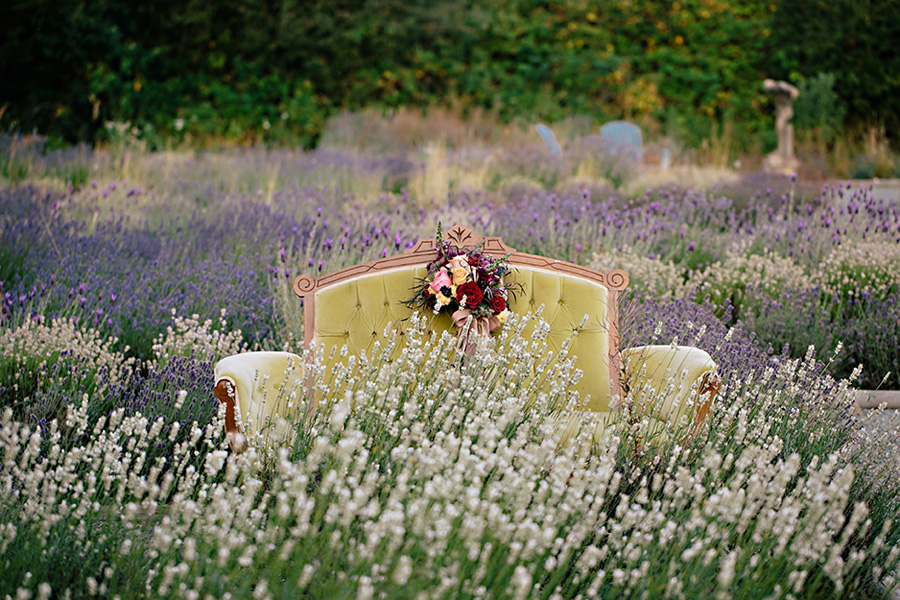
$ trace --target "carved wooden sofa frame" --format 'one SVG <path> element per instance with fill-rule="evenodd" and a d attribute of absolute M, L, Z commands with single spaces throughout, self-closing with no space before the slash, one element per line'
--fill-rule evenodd
<path fill-rule="evenodd" d="M 572 277 L 591 282 L 610 290 L 606 303 L 606 322 L 597 326 L 605 328 L 609 341 L 609 350 L 607 355 L 609 379 L 617 388 L 621 365 L 621 360 L 618 354 L 618 292 L 626 288 L 628 281 L 628 275 L 621 269 L 603 273 L 565 261 L 519 252 L 505 244 L 500 237 L 484 237 L 461 225 L 456 225 L 444 234 L 443 239 L 459 250 L 470 249 L 480 244 L 483 252 L 497 257 L 509 255 L 508 262 L 514 271 L 520 271 L 524 268 L 540 270 L 552 274 Z M 422 239 L 412 248 L 401 254 L 359 264 L 317 278 L 301 275 L 293 281 L 293 291 L 304 300 L 305 347 L 311 349 L 314 340 L 319 339 L 316 319 L 317 309 L 317 297 L 323 290 L 357 278 L 391 271 L 421 268 L 424 275 L 424 267 L 435 259 L 436 239 Z M 398 295 L 405 298 L 410 295 L 410 286 L 396 288 Z M 375 329 L 371 335 L 376 339 L 382 332 Z M 516 307 L 516 300 L 510 299 L 511 307 Z M 580 321 L 583 315 L 578 315 L 576 322 Z M 530 308 L 538 309 L 532 304 Z"/>
<path fill-rule="evenodd" d="M 500 237 L 484 237 L 459 224 L 445 232 L 443 239 L 459 250 L 471 249 L 480 243 L 482 251 L 497 257 L 507 255 L 512 277 L 524 283 L 524 293 L 510 301 L 510 310 L 519 314 L 545 307 L 542 316 L 551 326 L 550 345 L 561 343 L 579 328 L 570 350 L 584 376 L 575 391 L 591 399 L 583 408 L 599 413 L 615 409 L 624 392 L 620 378 L 624 366 L 632 390 L 667 387 L 676 371 L 681 375 L 676 391 L 657 401 L 670 404 L 661 411 L 668 420 L 682 415 L 684 400 L 691 393 L 702 393 L 704 400 L 691 417 L 696 434 L 720 385 L 710 355 L 694 347 L 648 346 L 622 351 L 619 346 L 619 293 L 628 286 L 628 274 L 618 269 L 605 274 L 570 262 L 519 252 L 505 244 Z M 426 265 L 435 259 L 436 240 L 425 238 L 404 253 L 356 265 L 317 278 L 301 275 L 293 281 L 293 290 L 304 302 L 305 346 L 308 352 L 316 345 L 324 345 L 327 357 L 329 348 L 347 345 L 352 354 L 368 348 L 383 336 L 386 325 L 400 325 L 412 311 L 402 303 L 410 296 L 413 282 L 425 274 Z M 226 405 L 226 430 L 231 440 L 241 432 L 241 419 L 235 413 L 256 413 L 257 422 L 273 409 L 264 406 L 276 393 L 285 394 L 285 386 L 302 387 L 300 357 L 290 353 L 251 353 L 224 358 L 216 367 L 215 396 Z M 444 322 L 433 323 L 436 327 L 450 329 L 450 319 L 444 315 Z M 585 315 L 589 316 L 585 327 L 580 327 Z"/>

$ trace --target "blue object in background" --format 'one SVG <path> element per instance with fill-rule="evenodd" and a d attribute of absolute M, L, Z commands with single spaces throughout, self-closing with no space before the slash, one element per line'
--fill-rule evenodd
<path fill-rule="evenodd" d="M 561 156 L 562 151 L 552 130 L 547 126 L 543 124 L 537 124 L 535 129 L 544 142 L 552 156 Z"/>
<path fill-rule="evenodd" d="M 639 159 L 643 156 L 642 136 L 640 128 L 633 123 L 626 121 L 612 121 L 603 125 L 600 129 L 600 133 L 604 146 L 611 152 L 628 154 L 632 155 L 635 159 Z"/>

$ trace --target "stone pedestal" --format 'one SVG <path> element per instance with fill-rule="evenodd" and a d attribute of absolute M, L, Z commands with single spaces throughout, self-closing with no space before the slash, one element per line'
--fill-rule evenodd
<path fill-rule="evenodd" d="M 791 174 L 796 173 L 800 165 L 800 161 L 794 156 L 786 156 L 782 155 L 776 151 L 766 156 L 763 160 L 763 166 L 765 170 L 775 172 L 786 174 Z"/>

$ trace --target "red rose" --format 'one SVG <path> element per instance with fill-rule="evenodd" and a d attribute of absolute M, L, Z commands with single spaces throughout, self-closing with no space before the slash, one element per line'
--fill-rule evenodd
<path fill-rule="evenodd" d="M 457 300 L 461 305 L 464 295 L 466 299 L 465 307 L 471 309 L 476 308 L 481 302 L 483 298 L 483 293 L 476 283 L 471 281 L 462 284 L 457 287 Z"/>
<path fill-rule="evenodd" d="M 502 296 L 498 295 L 494 295 L 490 300 L 489 304 L 494 314 L 498 314 L 502 312 L 506 309 L 506 301 Z"/>

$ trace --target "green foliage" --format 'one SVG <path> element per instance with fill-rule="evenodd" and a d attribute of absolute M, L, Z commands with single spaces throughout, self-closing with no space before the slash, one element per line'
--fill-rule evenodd
<path fill-rule="evenodd" d="M 239 86 L 226 85 L 219 81 L 211 80 L 199 85 L 200 102 L 178 110 L 178 116 L 169 123 L 162 124 L 176 140 L 192 136 L 203 138 L 221 138 L 251 142 L 262 141 L 272 144 L 292 144 L 307 147 L 313 147 L 321 133 L 324 122 L 323 114 L 317 104 L 308 81 L 292 84 L 281 80 L 273 73 Z"/>
<path fill-rule="evenodd" d="M 29 170 L 27 161 L 21 159 L 13 153 L 7 153 L 0 161 L 0 178 L 15 184 L 26 179 L 28 175 Z"/>
<path fill-rule="evenodd" d="M 852 124 L 866 127 L 879 125 L 895 132 L 900 124 L 900 58 L 894 41 L 900 37 L 900 21 L 886 16 L 900 13 L 900 0 L 872 0 L 864 3 L 853 0 L 780 0 L 775 6 L 772 25 L 773 52 L 767 68 L 771 76 L 785 78 L 794 73 L 807 78 L 820 77 L 819 86 L 827 82 L 818 74 L 829 73 L 834 77 L 839 103 L 847 107 L 847 119 Z"/>
<path fill-rule="evenodd" d="M 869 157 L 861 157 L 855 162 L 849 176 L 854 179 L 870 179 L 876 176 L 875 166 Z"/>
<path fill-rule="evenodd" d="M 210 138 L 234 142 L 315 146 L 330 111 L 370 106 L 393 107 L 451 103 L 464 110 L 485 107 L 506 120 L 520 118 L 556 121 L 576 113 L 601 119 L 628 118 L 695 146 L 722 135 L 722 125 L 729 122 L 729 141 L 746 150 L 771 129 L 772 111 L 759 85 L 761 77 L 831 73 L 840 85 L 838 106 L 848 105 L 856 118 L 865 105 L 846 98 L 861 91 L 838 60 L 822 53 L 849 35 L 830 11 L 818 11 L 819 35 L 799 35 L 802 19 L 816 2 L 781 8 L 761 0 L 685 0 L 681 2 L 608 0 L 593 4 L 570 0 L 549 4 L 523 0 L 451 0 L 436 4 L 422 0 L 348 0 L 302 3 L 297 0 L 201 0 L 187 4 L 161 0 L 133 5 L 105 0 L 85 4 L 64 0 L 39 5 L 17 1 L 7 13 L 0 35 L 0 75 L 7 84 L 0 100 L 2 125 L 20 131 L 39 130 L 70 141 L 105 139 L 107 122 L 128 123 L 151 145 Z M 889 94 L 888 63 L 865 77 L 865 97 Z M 827 76 L 810 79 L 810 93 L 829 93 Z M 861 8 L 852 10 L 857 25 L 870 15 Z M 897 112 L 879 110 L 882 120 Z"/>
<path fill-rule="evenodd" d="M 730 142 L 742 149 L 761 143 L 771 128 L 772 109 L 759 84 L 763 76 L 802 79 L 795 124 L 800 128 L 818 129 L 827 143 L 844 120 L 897 129 L 899 63 L 890 41 L 900 34 L 896 21 L 876 16 L 896 13 L 898 0 L 860 4 L 850 0 L 789 2 L 685 0 L 680 2 L 607 0 L 592 5 L 576 0 L 547 4 L 524 0 L 442 2 L 378 0 L 302 3 L 295 0 L 201 0 L 187 5 L 166 0 L 131 5 L 105 0 L 89 3 L 65 1 L 13 4 L 0 28 L 0 75 L 6 84 L 0 101 L 2 126 L 23 132 L 36 129 L 69 141 L 105 139 L 105 122 L 128 123 L 154 145 L 171 136 L 177 141 L 213 138 L 239 142 L 315 146 L 327 116 L 335 108 L 422 106 L 447 103 L 493 110 L 504 119 L 526 118 L 554 121 L 579 112 L 602 119 L 629 118 L 696 146 L 722 135 L 723 123 L 730 123 Z"/>
<path fill-rule="evenodd" d="M 801 81 L 798 86 L 799 96 L 793 103 L 794 115 L 792 122 L 797 129 L 803 129 L 815 132 L 824 143 L 832 142 L 843 125 L 847 109 L 835 90 L 836 78 L 834 74 L 828 73 L 818 73 L 815 77 Z"/>

